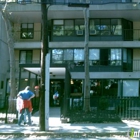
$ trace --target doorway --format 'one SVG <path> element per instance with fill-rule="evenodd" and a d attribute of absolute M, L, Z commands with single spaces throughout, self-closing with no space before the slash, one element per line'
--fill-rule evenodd
<path fill-rule="evenodd" d="M 50 82 L 50 107 L 60 107 L 61 103 L 61 98 L 64 92 L 64 80 L 62 79 L 51 79 Z"/>

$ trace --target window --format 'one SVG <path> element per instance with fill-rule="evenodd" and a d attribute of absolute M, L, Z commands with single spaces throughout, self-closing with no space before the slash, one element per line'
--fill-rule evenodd
<path fill-rule="evenodd" d="M 34 25 L 32 24 L 21 24 L 21 38 L 24 39 L 33 39 L 34 35 Z"/>
<path fill-rule="evenodd" d="M 0 89 L 3 89 L 4 85 L 4 81 L 1 81 L 1 84 Z"/>
<path fill-rule="evenodd" d="M 123 96 L 128 97 L 138 97 L 139 95 L 139 81 L 137 80 L 123 80 Z"/>
<path fill-rule="evenodd" d="M 100 20 L 98 19 L 92 19 L 91 18 L 89 27 L 90 29 L 90 35 L 100 35 Z"/>
<path fill-rule="evenodd" d="M 109 50 L 111 49 L 105 48 L 104 49 L 100 49 L 100 65 L 109 65 L 109 53 L 110 55 Z"/>
<path fill-rule="evenodd" d="M 63 63 L 63 50 L 61 49 L 53 49 L 52 52 L 52 63 Z"/>
<path fill-rule="evenodd" d="M 65 62 L 67 60 L 73 60 L 73 54 L 74 56 L 73 51 L 73 49 L 65 49 L 64 52 L 64 58 Z"/>
<path fill-rule="evenodd" d="M 54 20 L 53 23 L 53 35 L 56 36 L 63 36 L 64 34 L 64 20 Z"/>
<path fill-rule="evenodd" d="M 84 35 L 85 26 L 84 21 L 83 19 L 78 19 L 76 20 L 75 21 L 75 29 L 76 35 L 80 36 L 78 35 Z"/>
<path fill-rule="evenodd" d="M 65 20 L 65 24 L 64 28 L 65 32 L 65 36 L 70 36 L 74 34 L 74 20 Z"/>
<path fill-rule="evenodd" d="M 32 51 L 30 50 L 25 51 L 24 49 L 24 51 L 20 51 L 20 62 L 21 64 L 32 63 Z"/>
<path fill-rule="evenodd" d="M 89 52 L 89 57 L 90 65 L 98 65 L 99 64 L 100 54 L 99 55 L 100 51 L 99 49 L 90 49 Z"/>
<path fill-rule="evenodd" d="M 121 65 L 122 56 L 122 52 L 121 49 L 112 49 L 110 50 L 111 52 L 110 61 L 111 65 L 117 65 L 115 66 L 120 65 Z"/>
<path fill-rule="evenodd" d="M 21 4 L 30 4 L 31 2 L 31 0 L 18 0 L 18 3 Z"/>
<path fill-rule="evenodd" d="M 101 35 L 103 36 L 106 35 L 104 36 L 109 35 L 122 35 L 122 24 L 121 19 L 90 19 L 89 24 L 90 33 L 88 34 L 93 35 Z"/>
<path fill-rule="evenodd" d="M 111 31 L 112 35 L 122 35 L 122 30 L 121 19 L 111 19 Z"/>
<path fill-rule="evenodd" d="M 101 32 L 101 35 L 110 35 L 111 34 L 110 31 L 110 19 L 101 19 L 101 23 L 99 28 Z"/>
<path fill-rule="evenodd" d="M 83 66 L 84 64 L 84 49 L 74 49 L 74 62 L 76 66 Z"/>
<path fill-rule="evenodd" d="M 118 88 L 119 90 L 118 85 L 119 85 L 118 83 L 118 79 L 90 79 L 90 94 L 92 99 L 92 96 L 101 96 L 99 95 L 103 96 L 107 96 L 110 97 L 108 96 L 114 97 L 112 96 L 117 97 L 117 95 L 121 92 L 118 92 Z M 94 104 L 95 102 L 96 101 L 92 100 L 91 104 Z M 113 104 L 112 102 L 110 105 Z M 97 100 L 94 98 L 93 98 L 93 99 Z"/>

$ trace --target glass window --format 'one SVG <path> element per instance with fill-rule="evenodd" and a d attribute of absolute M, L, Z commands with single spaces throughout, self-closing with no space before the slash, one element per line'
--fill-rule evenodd
<path fill-rule="evenodd" d="M 54 20 L 53 23 L 53 35 L 56 36 L 63 36 L 64 34 L 64 21 L 62 20 Z"/>
<path fill-rule="evenodd" d="M 122 55 L 122 50 L 120 49 L 111 49 L 111 55 L 110 59 L 111 61 L 111 65 L 121 65 Z"/>
<path fill-rule="evenodd" d="M 121 19 L 111 19 L 111 31 L 112 35 L 122 35 L 122 30 Z"/>
<path fill-rule="evenodd" d="M 100 56 L 99 55 L 99 49 L 90 49 L 89 52 L 89 60 L 99 60 Z"/>
<path fill-rule="evenodd" d="M 101 23 L 99 28 L 101 32 L 101 35 L 110 35 L 110 19 L 101 19 Z"/>
<path fill-rule="evenodd" d="M 61 49 L 53 49 L 52 52 L 52 63 L 63 63 L 63 50 Z"/>
<path fill-rule="evenodd" d="M 99 52 L 100 52 L 99 49 L 89 49 L 89 59 L 90 65 L 95 65 L 99 64 L 100 55 Z"/>
<path fill-rule="evenodd" d="M 65 34 L 66 36 L 70 36 L 74 34 L 73 30 L 74 32 L 74 20 L 65 20 L 65 24 L 64 28 L 65 30 Z"/>
<path fill-rule="evenodd" d="M 73 60 L 74 52 L 73 54 L 73 49 L 65 49 L 64 52 L 64 60 Z"/>
<path fill-rule="evenodd" d="M 33 24 L 29 24 L 23 23 L 25 24 L 21 24 L 21 38 L 24 39 L 33 39 L 34 35 L 34 25 Z"/>
<path fill-rule="evenodd" d="M 104 49 L 100 49 L 100 65 L 109 65 L 109 61 L 110 57 L 109 59 L 110 52 L 110 49 L 106 48 L 102 48 Z"/>
<path fill-rule="evenodd" d="M 123 96 L 128 97 L 128 96 L 131 97 L 138 97 L 139 95 L 139 81 L 137 80 L 123 80 Z"/>
<path fill-rule="evenodd" d="M 98 29 L 96 26 L 96 23 L 98 27 L 99 23 L 98 25 L 99 21 L 97 24 L 97 20 L 95 19 L 91 19 L 89 22 L 89 30 L 90 28 L 89 33 L 91 35 L 95 35 L 99 34 L 100 30 L 99 32 Z"/>
<path fill-rule="evenodd" d="M 1 81 L 1 84 L 0 89 L 3 89 L 4 85 L 4 81 Z"/>
<path fill-rule="evenodd" d="M 74 49 L 74 62 L 76 66 L 83 66 L 84 64 L 84 49 Z"/>
<path fill-rule="evenodd" d="M 117 98 L 118 90 L 118 80 L 116 79 L 90 79 L 90 94 L 91 98 L 93 96 L 100 96 L 98 95 L 107 96 L 109 97 L 110 95 L 111 97 L 116 96 Z M 91 104 L 95 104 L 96 100 L 96 98 L 92 98 L 92 100 Z M 113 101 L 110 105 L 112 106 L 113 105 Z"/>
<path fill-rule="evenodd" d="M 75 22 L 75 30 L 85 30 L 84 19 L 76 19 Z"/>
<path fill-rule="evenodd" d="M 30 50 L 26 51 L 20 51 L 20 62 L 21 64 L 32 63 L 32 51 Z"/>

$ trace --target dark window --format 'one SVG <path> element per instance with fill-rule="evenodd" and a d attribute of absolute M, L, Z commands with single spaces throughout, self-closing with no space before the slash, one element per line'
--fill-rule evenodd
<path fill-rule="evenodd" d="M 30 23 L 31 24 L 27 24 L 23 23 L 25 24 L 21 24 L 21 38 L 24 39 L 33 39 L 34 35 L 34 25 Z"/>
<path fill-rule="evenodd" d="M 4 81 L 1 81 L 1 89 L 3 89 L 4 83 Z"/>
<path fill-rule="evenodd" d="M 100 64 L 103 65 L 108 65 L 109 63 L 108 58 L 109 60 L 109 49 L 101 49 L 100 52 Z"/>
<path fill-rule="evenodd" d="M 32 51 L 30 50 L 25 51 L 27 50 L 22 50 L 24 51 L 20 51 L 20 62 L 21 64 L 32 63 Z"/>

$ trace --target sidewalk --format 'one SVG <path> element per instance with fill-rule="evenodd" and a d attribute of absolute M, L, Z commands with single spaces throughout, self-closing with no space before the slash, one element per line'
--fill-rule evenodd
<path fill-rule="evenodd" d="M 0 134 L 9 134 L 18 133 L 23 134 L 21 133 L 28 134 L 41 134 L 54 133 L 52 132 L 59 133 L 94 133 L 98 136 L 99 135 L 109 134 L 107 135 L 114 134 L 120 134 L 127 135 L 128 131 L 130 131 L 133 127 L 135 132 L 136 131 L 140 130 L 140 122 L 138 121 L 124 121 L 121 123 L 99 123 L 79 124 L 61 123 L 60 118 L 60 113 L 58 113 L 59 108 L 51 108 L 50 111 L 49 127 L 49 131 L 39 131 L 39 114 L 37 113 L 32 116 L 33 124 L 35 125 L 31 126 L 20 126 L 20 127 L 16 124 L 1 124 L 0 127 Z"/>

